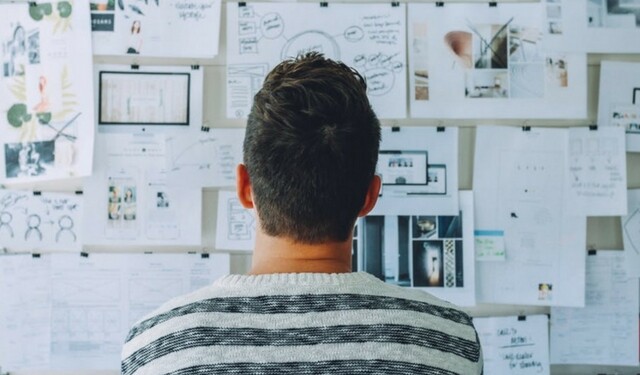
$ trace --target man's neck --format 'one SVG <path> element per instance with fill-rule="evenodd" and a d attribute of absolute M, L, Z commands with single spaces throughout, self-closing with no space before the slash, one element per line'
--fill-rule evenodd
<path fill-rule="evenodd" d="M 351 272 L 351 238 L 343 242 L 334 242 L 318 244 L 304 244 L 296 243 L 287 238 L 269 236 L 258 230 L 253 258 L 252 268 L 248 274 L 293 273 L 346 273 Z"/>

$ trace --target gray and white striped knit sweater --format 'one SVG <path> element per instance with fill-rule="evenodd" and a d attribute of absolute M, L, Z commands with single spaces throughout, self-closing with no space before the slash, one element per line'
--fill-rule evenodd
<path fill-rule="evenodd" d="M 229 275 L 198 291 L 172 300 L 131 328 L 122 352 L 122 375 L 258 374 L 393 374 L 474 375 L 482 373 L 482 359 L 479 341 L 470 317 L 455 307 L 424 292 L 391 286 L 366 273 L 336 274 L 278 274 L 253 276 Z"/>

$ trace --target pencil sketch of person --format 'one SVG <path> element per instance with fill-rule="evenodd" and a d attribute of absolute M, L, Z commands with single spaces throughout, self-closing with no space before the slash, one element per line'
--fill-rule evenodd
<path fill-rule="evenodd" d="M 126 54 L 140 54 L 140 52 L 143 42 L 141 34 L 141 22 L 138 20 L 134 20 L 132 24 L 129 39 L 127 50 Z"/>

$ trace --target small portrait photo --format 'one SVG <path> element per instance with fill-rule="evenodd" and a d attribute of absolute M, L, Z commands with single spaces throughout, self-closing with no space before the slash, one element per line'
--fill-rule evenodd
<path fill-rule="evenodd" d="M 90 0 L 90 10 L 93 12 L 114 11 L 115 7 L 116 0 Z"/>
<path fill-rule="evenodd" d="M 109 203 L 119 203 L 121 202 L 120 191 L 118 187 L 113 185 L 109 186 Z"/>
<path fill-rule="evenodd" d="M 131 24 L 130 32 L 126 52 L 128 54 L 140 54 L 142 46 L 143 40 L 141 34 L 141 20 L 134 20 Z"/>
<path fill-rule="evenodd" d="M 437 235 L 437 216 L 412 216 L 412 238 L 416 239 L 421 238 L 425 239 L 433 237 Z"/>
<path fill-rule="evenodd" d="M 55 150 L 55 141 L 44 141 L 40 142 L 5 143 L 5 155 L 6 177 L 11 178 L 25 177 L 46 175 L 47 171 L 53 167 Z"/>
<path fill-rule="evenodd" d="M 538 300 L 545 301 L 551 301 L 552 299 L 552 284 L 546 283 L 540 283 L 538 286 Z"/>
<path fill-rule="evenodd" d="M 568 69 L 567 62 L 566 58 L 562 57 L 547 57 L 546 63 L 547 81 L 547 85 L 551 87 L 561 88 L 568 87 Z"/>
<path fill-rule="evenodd" d="M 413 286 L 418 287 L 444 287 L 443 254 L 443 242 L 440 240 L 418 240 L 413 242 Z"/>
<path fill-rule="evenodd" d="M 157 192 L 156 202 L 156 206 L 159 208 L 168 208 L 169 206 L 169 201 L 166 192 Z"/>
<path fill-rule="evenodd" d="M 136 187 L 134 186 L 123 186 L 123 202 L 122 206 L 123 214 L 123 220 L 136 220 Z"/>

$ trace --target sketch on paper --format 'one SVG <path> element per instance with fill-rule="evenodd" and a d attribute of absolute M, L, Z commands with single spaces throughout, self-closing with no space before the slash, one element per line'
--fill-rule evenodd
<path fill-rule="evenodd" d="M 471 194 L 465 191 L 461 196 L 461 212 L 455 216 L 432 215 L 392 216 L 368 216 L 363 219 L 358 229 L 362 233 L 360 238 L 363 240 L 361 270 L 371 273 L 386 282 L 401 286 L 422 288 L 439 297 L 459 304 L 473 305 L 475 301 L 473 234 L 472 225 L 473 217 L 465 217 L 472 212 L 473 206 Z"/>
<path fill-rule="evenodd" d="M 586 114 L 586 104 L 566 94 L 570 93 L 580 96 L 582 89 L 586 90 L 586 69 L 582 66 L 586 61 L 586 55 L 574 55 L 549 52 L 544 48 L 545 32 L 541 26 L 543 11 L 540 4 L 500 4 L 496 7 L 467 4 L 449 4 L 445 7 L 435 7 L 431 4 L 409 4 L 409 39 L 411 117 L 466 117 L 472 114 L 476 117 L 505 118 L 528 117 L 580 117 Z"/>
<path fill-rule="evenodd" d="M 97 139 L 96 157 L 97 167 L 95 173 L 85 181 L 85 199 L 95 210 L 85 216 L 84 232 L 87 244 L 104 245 L 122 244 L 127 245 L 199 245 L 201 241 L 201 208 L 202 193 L 201 188 L 177 187 L 168 186 L 167 181 L 165 141 L 164 135 L 146 134 L 136 136 L 129 134 L 101 134 Z"/>
<path fill-rule="evenodd" d="M 91 0 L 91 19 L 94 50 L 94 55 L 134 55 L 164 57 L 212 58 L 217 55 L 220 24 L 221 0 L 178 0 L 172 1 L 146 0 Z"/>
<path fill-rule="evenodd" d="M 96 99 L 97 116 L 96 121 L 101 132 L 134 132 L 138 129 L 148 130 L 153 129 L 168 132 L 185 131 L 192 125 L 200 127 L 202 118 L 202 103 L 203 71 L 189 67 L 171 66 L 152 66 L 136 67 L 109 65 L 96 65 L 94 71 L 94 81 L 97 92 Z"/>
<path fill-rule="evenodd" d="M 0 119 L 0 166 L 0 182 L 14 182 L 37 181 L 84 176 L 91 174 L 93 139 L 93 94 L 84 83 L 89 79 L 91 70 L 91 47 L 87 19 L 89 11 L 87 2 L 56 1 L 47 3 L 0 5 L 0 43 L 1 47 L 0 96 L 1 110 L 4 114 Z"/>
<path fill-rule="evenodd" d="M 167 148 L 168 183 L 172 186 L 206 187 L 217 186 L 235 186 L 236 166 L 242 162 L 242 146 L 244 138 L 245 129 L 233 129 L 205 128 L 206 131 L 195 130 L 182 134 L 168 136 L 166 140 Z"/>
<path fill-rule="evenodd" d="M 256 234 L 256 220 L 253 213 L 242 206 L 234 192 L 226 191 L 220 191 L 218 195 L 218 201 L 216 233 L 216 249 L 241 250 L 253 250 Z"/>
<path fill-rule="evenodd" d="M 348 4 L 333 4 L 329 7 L 319 7 L 315 4 L 271 4 L 251 3 L 244 6 L 229 3 L 227 9 L 228 72 L 227 77 L 227 116 L 239 118 L 247 116 L 254 96 L 261 86 L 266 73 L 282 60 L 312 51 L 322 52 L 328 58 L 342 61 L 356 68 L 367 80 L 368 94 L 376 113 L 381 117 L 404 117 L 405 90 L 404 75 L 406 71 L 405 48 L 403 41 L 405 35 L 404 4 L 394 7 L 386 5 L 369 5 L 365 7 Z M 299 13 L 308 15 L 303 23 L 299 20 Z"/>
<path fill-rule="evenodd" d="M 457 188 L 457 129 L 453 128 L 438 129 L 434 128 L 382 128 L 382 138 L 376 171 L 382 181 L 380 196 L 371 215 L 419 215 L 427 211 L 437 215 L 455 215 L 459 212 Z"/>
<path fill-rule="evenodd" d="M 2 246 L 12 250 L 68 250 L 79 249 L 81 245 L 79 227 L 82 211 L 83 202 L 81 197 L 74 194 L 56 193 L 41 193 L 37 195 L 29 191 L 7 190 L 0 190 L 0 242 Z"/>

